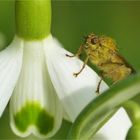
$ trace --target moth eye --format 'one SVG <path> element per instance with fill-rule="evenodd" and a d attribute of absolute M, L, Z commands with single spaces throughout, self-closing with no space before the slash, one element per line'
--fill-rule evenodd
<path fill-rule="evenodd" d="M 94 45 L 98 43 L 98 38 L 92 38 L 91 41 L 92 44 Z"/>

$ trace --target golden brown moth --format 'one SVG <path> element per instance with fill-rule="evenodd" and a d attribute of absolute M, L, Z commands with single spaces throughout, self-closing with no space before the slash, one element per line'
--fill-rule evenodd
<path fill-rule="evenodd" d="M 110 37 L 102 35 L 102 36 L 95 35 L 93 32 L 86 37 L 84 42 L 80 47 L 75 55 L 71 56 L 67 54 L 65 55 L 69 57 L 73 57 L 75 56 L 79 57 L 83 51 L 85 52 L 86 56 L 86 58 L 81 68 L 78 72 L 74 73 L 74 76 L 77 77 L 82 71 L 85 67 L 89 60 L 93 65 L 94 65 L 101 71 L 100 73 L 101 79 L 98 85 L 97 89 L 97 93 L 99 93 L 99 89 L 102 79 L 107 78 L 111 79 L 113 83 L 113 84 L 125 78 L 129 75 L 133 73 L 135 73 L 135 71 L 120 54 L 117 47 L 116 42 Z"/>

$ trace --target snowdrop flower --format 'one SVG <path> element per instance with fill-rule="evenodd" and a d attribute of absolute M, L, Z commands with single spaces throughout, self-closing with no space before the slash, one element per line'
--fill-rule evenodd
<path fill-rule="evenodd" d="M 33 134 L 39 137 L 51 137 L 57 132 L 61 125 L 63 117 L 69 121 L 73 122 L 81 111 L 91 100 L 97 96 L 95 92 L 100 78 L 93 70 L 86 66 L 81 75 L 75 78 L 72 74 L 80 69 L 83 63 L 77 58 L 72 58 L 66 57 L 66 54 L 72 54 L 70 52 L 66 51 L 58 41 L 52 36 L 50 32 L 51 18 L 51 7 L 50 0 L 39 0 L 41 1 L 34 0 L 26 1 L 16 0 L 16 34 L 11 44 L 7 48 L 0 52 L 0 116 L 2 115 L 5 108 L 10 100 L 10 125 L 12 129 L 15 134 L 21 137 L 25 137 L 31 134 Z M 101 88 L 101 92 L 109 87 L 102 81 Z"/>
<path fill-rule="evenodd" d="M 10 125 L 14 133 L 19 136 L 25 137 L 31 134 L 31 133 L 39 137 L 51 137 L 57 132 L 61 125 L 62 119 L 64 118 L 72 122 L 73 122 L 79 113 L 96 95 L 94 92 L 100 79 L 94 71 L 92 71 L 87 65 L 86 67 L 81 75 L 77 79 L 71 74 L 76 71 L 77 71 L 81 68 L 82 62 L 76 58 L 69 59 L 65 54 L 71 54 L 63 48 L 56 39 L 51 36 L 50 31 L 50 26 L 51 16 L 50 12 L 51 6 L 49 0 L 45 0 L 37 1 L 36 0 L 24 1 L 16 0 L 16 34 L 11 44 L 7 48 L 0 52 L 0 116 L 1 116 L 8 102 L 10 101 Z M 103 82 L 103 86 L 107 87 L 107 85 Z"/>

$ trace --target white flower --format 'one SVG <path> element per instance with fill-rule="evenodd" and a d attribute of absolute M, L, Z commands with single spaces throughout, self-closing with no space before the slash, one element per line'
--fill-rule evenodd
<path fill-rule="evenodd" d="M 87 66 L 85 68 L 81 74 L 76 79 L 73 75 L 73 72 L 79 71 L 83 63 L 83 62 L 76 58 L 71 58 L 64 56 L 70 53 L 63 48 L 61 46 L 56 39 L 55 40 L 50 34 L 48 37 L 40 41 L 26 41 L 23 39 L 16 36 L 11 44 L 4 50 L 0 52 L 0 116 L 1 116 L 9 100 L 10 100 L 10 124 L 13 131 L 18 135 L 22 137 L 25 137 L 32 133 L 39 137 L 50 137 L 55 134 L 60 127 L 63 118 L 73 122 L 79 113 L 92 99 L 96 97 L 96 93 L 95 93 L 98 83 L 100 79 L 98 75 L 92 70 Z M 107 85 L 102 81 L 102 89 L 106 89 Z"/>
<path fill-rule="evenodd" d="M 93 138 L 93 140 L 125 140 L 126 138 L 127 133 L 129 129 L 132 125 L 132 123 L 129 118 L 125 110 L 121 107 L 112 117 L 112 118 L 109 119 L 107 123 L 105 123 L 105 124 L 97 133 Z"/>

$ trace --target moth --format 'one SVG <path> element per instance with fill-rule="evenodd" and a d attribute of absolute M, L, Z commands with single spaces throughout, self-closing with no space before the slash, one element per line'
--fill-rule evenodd
<path fill-rule="evenodd" d="M 97 93 L 99 93 L 99 90 L 102 79 L 107 78 L 111 79 L 113 84 L 121 80 L 122 80 L 128 76 L 133 73 L 135 73 L 135 71 L 132 67 L 120 54 L 118 50 L 116 42 L 110 37 L 103 35 L 99 36 L 93 33 L 92 33 L 85 37 L 84 43 L 80 46 L 80 47 L 75 55 L 69 56 L 71 55 L 66 54 L 67 57 L 72 57 L 76 56 L 79 57 L 82 53 L 83 51 L 86 55 L 86 57 L 84 62 L 83 65 L 79 71 L 74 73 L 73 75 L 76 77 L 82 72 L 88 62 L 89 61 L 99 69 L 100 73 L 101 80 L 100 81 L 97 88 Z"/>

